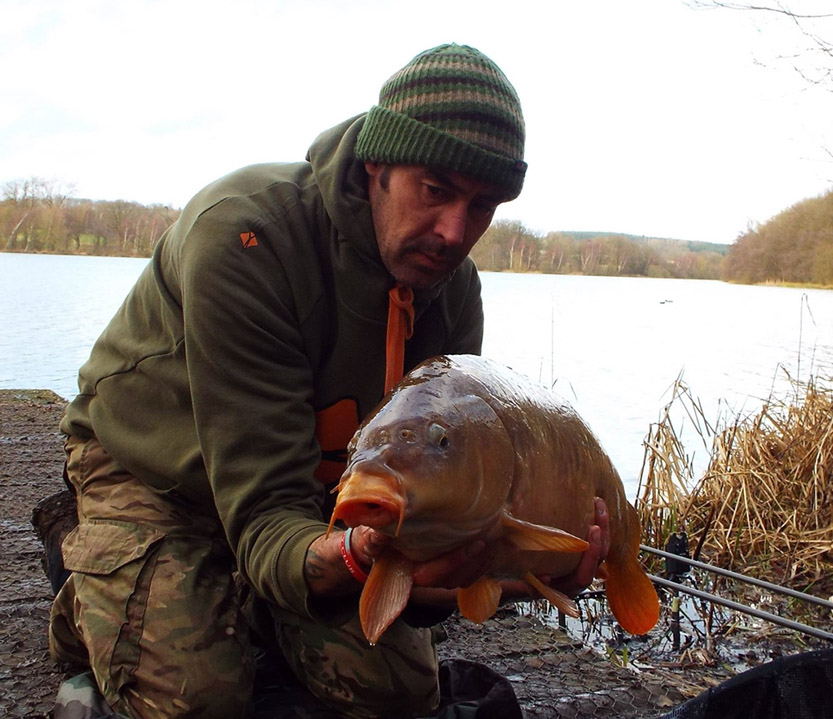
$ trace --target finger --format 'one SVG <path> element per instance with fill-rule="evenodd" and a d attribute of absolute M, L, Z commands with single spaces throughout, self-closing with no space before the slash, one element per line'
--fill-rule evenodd
<path fill-rule="evenodd" d="M 457 578 L 462 574 L 467 574 L 467 571 L 460 571 L 466 565 L 482 551 L 484 543 L 480 542 L 464 546 L 433 559 L 417 564 L 413 576 L 415 586 L 437 587 L 453 589 L 461 586 Z"/>
<path fill-rule="evenodd" d="M 501 598 L 501 603 L 520 601 L 527 601 L 535 598 L 538 596 L 530 587 L 527 583 L 521 580 L 504 580 L 500 582 L 502 591 Z M 549 583 L 550 577 L 546 576 L 545 580 L 538 577 L 545 583 Z"/>
<path fill-rule="evenodd" d="M 574 591 L 580 591 L 591 584 L 595 575 L 602 557 L 602 532 L 599 526 L 594 525 L 590 527 L 587 539 L 589 546 L 582 556 L 580 562 L 573 575 Z"/>
<path fill-rule="evenodd" d="M 599 565 L 601 549 L 601 529 L 595 525 L 590 528 L 587 538 L 589 547 L 582 555 L 579 564 L 573 572 L 568 575 L 556 578 L 551 581 L 544 583 L 572 598 L 585 589 L 592 583 Z"/>
<path fill-rule="evenodd" d="M 602 498 L 596 497 L 594 501 L 595 507 L 595 523 L 601 531 L 600 561 L 606 559 L 610 548 L 610 519 L 606 504 Z"/>
<path fill-rule="evenodd" d="M 351 551 L 356 560 L 360 562 L 364 567 L 370 567 L 379 556 L 383 550 L 391 541 L 391 537 L 381 533 L 371 528 L 363 526 L 354 528 L 351 538 Z"/>
<path fill-rule="evenodd" d="M 491 563 L 491 559 L 485 551 L 486 545 L 482 540 L 478 540 L 431 560 L 420 563 L 415 567 L 413 578 L 415 586 L 441 587 L 450 589 L 469 586 L 487 571 Z"/>
<path fill-rule="evenodd" d="M 413 587 L 411 594 L 411 601 L 417 604 L 429 606 L 437 608 L 452 609 L 457 606 L 457 590 L 453 589 L 422 587 Z"/>

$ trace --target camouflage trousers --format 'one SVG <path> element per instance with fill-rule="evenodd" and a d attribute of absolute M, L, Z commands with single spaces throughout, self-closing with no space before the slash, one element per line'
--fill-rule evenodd
<path fill-rule="evenodd" d="M 87 441 L 71 438 L 67 442 L 67 475 L 76 492 L 79 524 L 63 541 L 64 564 L 71 574 L 54 600 L 49 629 L 50 650 L 54 659 L 92 670 L 82 684 L 88 687 L 92 679 L 112 712 L 130 717 L 244 717 L 252 714 L 256 654 L 235 581 L 235 563 L 218 518 L 198 512 L 183 500 L 153 491 L 116 463 L 95 439 Z M 432 713 L 439 701 L 436 654 L 430 630 L 412 628 L 397 620 L 376 647 L 368 647 L 355 616 L 342 626 L 328 627 L 268 604 L 274 623 L 274 639 L 299 684 L 341 715 L 358 718 L 423 716 Z M 65 698 L 80 696 L 71 684 L 63 688 Z M 54 717 L 62 718 L 60 701 Z"/>

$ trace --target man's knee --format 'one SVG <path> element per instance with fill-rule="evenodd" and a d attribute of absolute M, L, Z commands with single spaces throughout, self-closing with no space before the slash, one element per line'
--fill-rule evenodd
<path fill-rule="evenodd" d="M 154 528 L 122 522 L 101 521 L 80 526 L 64 545 L 67 564 L 74 571 L 53 604 L 50 635 L 54 658 L 79 664 L 88 655 L 96 682 L 107 702 L 119 712 L 134 717 L 188 717 L 245 716 L 251 697 L 254 669 L 248 631 L 237 604 L 230 568 L 221 560 L 215 560 L 211 542 L 167 537 Z"/>
<path fill-rule="evenodd" d="M 182 668 L 174 675 L 179 682 L 179 686 L 171 686 L 173 676 L 158 682 L 156 676 L 137 675 L 135 681 L 121 688 L 117 703 L 111 702 L 116 710 L 135 719 L 156 719 L 161 716 L 171 719 L 226 719 L 230 717 L 247 717 L 251 712 L 253 678 L 244 670 L 233 675 L 219 676 L 204 668 L 198 672 L 193 665 L 185 672 Z"/>
<path fill-rule="evenodd" d="M 204 626 L 199 630 L 199 638 L 195 639 L 192 629 L 199 622 L 193 617 L 168 618 L 167 622 L 151 620 L 150 636 L 132 637 L 129 625 L 105 627 L 99 622 L 94 625 L 98 631 L 88 632 L 63 607 L 76 605 L 74 593 L 76 576 L 72 575 L 55 602 L 50 625 L 50 648 L 54 659 L 76 665 L 89 664 L 102 702 L 119 714 L 136 719 L 201 717 L 244 717 L 249 713 L 254 679 L 254 660 L 247 633 L 217 618 L 216 632 Z"/>
<path fill-rule="evenodd" d="M 161 695 L 158 687 L 151 687 L 141 683 L 124 687 L 114 702 L 108 703 L 99 688 L 93 672 L 88 671 L 63 682 L 56 698 L 54 713 L 55 719 L 104 719 L 108 718 L 151 719 L 162 717 L 169 719 L 226 719 L 230 717 L 244 717 L 250 714 L 250 694 L 238 682 L 230 685 L 226 682 L 208 681 L 209 675 L 201 676 L 191 683 L 191 691 L 186 690 L 187 678 L 183 679 L 183 691 L 174 697 L 166 688 Z"/>
<path fill-rule="evenodd" d="M 368 717 L 396 717 L 400 719 L 431 714 L 440 700 L 437 657 L 430 629 L 414 629 L 399 619 L 389 628 L 376 647 L 369 647 L 356 617 L 339 628 L 326 627 L 309 620 L 288 618 L 282 613 L 276 620 L 277 640 L 288 663 L 297 677 L 314 695 L 346 716 L 361 719 Z"/>

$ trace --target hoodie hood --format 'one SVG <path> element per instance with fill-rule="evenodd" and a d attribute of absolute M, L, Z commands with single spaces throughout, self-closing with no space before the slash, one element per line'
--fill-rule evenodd
<path fill-rule="evenodd" d="M 376 241 L 367 189 L 368 178 L 363 162 L 355 157 L 354 150 L 356 138 L 364 123 L 366 113 L 352 118 L 320 134 L 309 148 L 307 156 L 326 211 L 338 231 L 339 241 L 346 241 L 365 258 L 381 265 L 381 258 Z"/>

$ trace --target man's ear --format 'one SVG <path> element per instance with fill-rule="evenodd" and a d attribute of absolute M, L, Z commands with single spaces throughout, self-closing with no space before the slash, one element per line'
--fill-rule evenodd
<path fill-rule="evenodd" d="M 379 162 L 371 161 L 367 161 L 363 164 L 365 165 L 365 169 L 369 176 L 376 177 L 381 173 L 383 165 Z"/>

